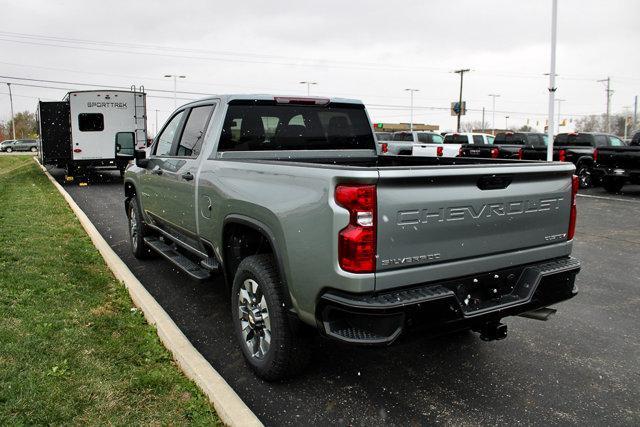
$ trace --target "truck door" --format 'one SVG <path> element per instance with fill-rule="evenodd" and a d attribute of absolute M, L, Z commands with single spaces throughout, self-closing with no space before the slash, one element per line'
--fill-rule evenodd
<path fill-rule="evenodd" d="M 185 122 L 182 132 L 174 144 L 173 156 L 171 169 L 165 168 L 164 172 L 169 188 L 164 203 L 166 212 L 165 217 L 168 226 L 188 240 L 197 238 L 197 229 L 196 177 L 202 145 L 209 121 L 215 105 L 201 105 L 189 109 L 185 114 Z"/>

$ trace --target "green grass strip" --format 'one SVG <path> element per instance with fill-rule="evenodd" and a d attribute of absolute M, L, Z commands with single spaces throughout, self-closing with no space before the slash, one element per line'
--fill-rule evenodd
<path fill-rule="evenodd" d="M 208 425 L 220 423 L 206 397 L 181 373 L 149 324 L 134 306 L 124 286 L 115 279 L 63 198 L 29 157 L 8 156 L 0 158 L 0 425 L 87 424 L 137 425 L 142 424 L 177 425 Z"/>

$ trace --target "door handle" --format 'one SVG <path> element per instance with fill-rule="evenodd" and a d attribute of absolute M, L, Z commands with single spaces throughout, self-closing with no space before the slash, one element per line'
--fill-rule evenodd
<path fill-rule="evenodd" d="M 190 181 L 194 179 L 194 176 L 189 172 L 182 174 L 182 178 L 185 180 Z"/>

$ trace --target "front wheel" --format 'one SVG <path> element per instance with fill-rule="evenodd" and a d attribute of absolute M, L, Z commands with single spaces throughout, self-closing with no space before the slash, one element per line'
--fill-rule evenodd
<path fill-rule="evenodd" d="M 7 153 L 10 153 L 14 150 L 10 147 L 8 147 L 6 150 Z"/>
<path fill-rule="evenodd" d="M 593 180 L 591 167 L 587 165 L 580 164 L 576 173 L 578 177 L 579 181 L 580 188 L 585 189 L 593 187 Z"/>
<path fill-rule="evenodd" d="M 603 186 L 606 191 L 610 193 L 616 193 L 620 191 L 624 185 L 624 181 L 623 180 L 619 178 L 609 177 L 605 177 L 603 180 Z"/>
<path fill-rule="evenodd" d="M 151 257 L 151 252 L 144 242 L 144 238 L 148 233 L 142 218 L 142 213 L 136 198 L 134 197 L 129 200 L 128 207 L 128 220 L 131 250 L 134 256 L 139 259 L 146 259 Z"/>
<path fill-rule="evenodd" d="M 312 331 L 291 315 L 285 294 L 285 290 L 272 255 L 264 254 L 246 257 L 240 264 L 235 275 L 232 291 L 232 318 L 237 339 L 245 360 L 258 376 L 268 381 L 280 380 L 293 376 L 303 370 L 309 360 Z"/>

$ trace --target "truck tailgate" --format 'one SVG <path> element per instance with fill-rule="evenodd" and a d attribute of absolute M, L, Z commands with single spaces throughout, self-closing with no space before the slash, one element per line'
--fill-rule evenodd
<path fill-rule="evenodd" d="M 607 147 L 607 148 L 598 148 L 598 164 L 601 166 L 613 167 L 627 169 L 636 169 L 640 168 L 640 147 Z"/>
<path fill-rule="evenodd" d="M 572 165 L 556 163 L 541 164 L 457 166 L 422 168 L 381 168 L 379 172 L 378 195 L 377 272 L 434 265 L 555 244 L 566 241 L 570 214 Z"/>

